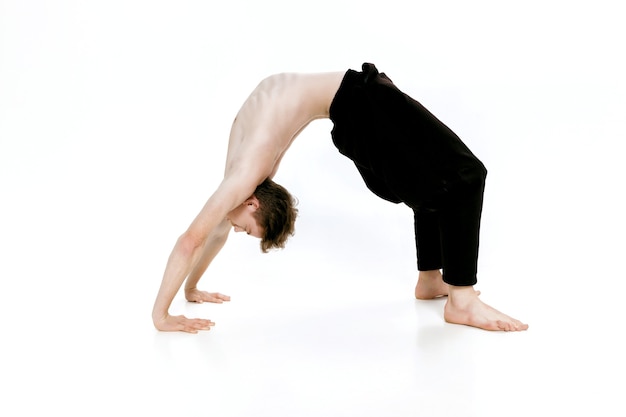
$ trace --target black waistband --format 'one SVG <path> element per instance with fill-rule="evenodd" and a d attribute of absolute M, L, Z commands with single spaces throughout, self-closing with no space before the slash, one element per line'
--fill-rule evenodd
<path fill-rule="evenodd" d="M 362 70 L 360 72 L 350 69 L 346 72 L 338 90 L 330 106 L 329 111 L 330 119 L 334 121 L 337 115 L 338 107 L 337 103 L 341 101 L 343 96 L 349 92 L 354 85 L 364 85 L 372 81 L 375 77 L 379 75 L 379 72 L 373 63 L 362 63 Z"/>

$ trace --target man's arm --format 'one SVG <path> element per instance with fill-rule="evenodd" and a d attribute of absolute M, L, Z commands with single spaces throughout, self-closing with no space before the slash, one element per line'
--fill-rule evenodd
<path fill-rule="evenodd" d="M 193 271 L 202 272 L 223 246 L 225 239 L 224 233 L 226 229 L 225 218 L 230 211 L 241 203 L 255 191 L 256 181 L 252 175 L 226 178 L 211 197 L 186 231 L 178 239 L 168 260 L 159 291 L 156 298 L 152 313 L 153 323 L 157 329 L 165 331 L 185 331 L 194 333 L 203 329 L 209 329 L 213 324 L 210 320 L 200 319 L 189 319 L 183 316 L 170 316 L 169 308 L 175 296 L 185 280 Z M 203 259 L 203 248 L 208 248 L 208 258 Z M 194 279 L 197 283 L 201 274 L 194 274 Z M 206 266 L 202 266 L 200 261 L 206 261 Z"/>
<path fill-rule="evenodd" d="M 210 302 L 221 303 L 224 301 L 230 301 L 230 297 L 224 295 L 219 293 L 209 293 L 205 291 L 201 291 L 197 289 L 197 284 L 212 261 L 222 248 L 226 242 L 228 236 L 232 226 L 227 220 L 223 220 L 218 226 L 213 234 L 207 240 L 204 246 L 202 256 L 192 271 L 188 276 L 185 282 L 185 296 L 187 301 L 200 303 L 205 302 Z"/>

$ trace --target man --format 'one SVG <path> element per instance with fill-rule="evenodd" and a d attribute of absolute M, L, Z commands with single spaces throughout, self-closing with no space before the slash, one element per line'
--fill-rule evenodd
<path fill-rule="evenodd" d="M 214 323 L 209 320 L 170 315 L 168 310 L 174 297 L 184 282 L 186 300 L 194 302 L 222 302 L 230 300 L 228 296 L 198 290 L 196 285 L 208 266 L 226 242 L 230 229 L 260 238 L 262 251 L 284 247 L 287 238 L 293 233 L 296 214 L 293 198 L 285 189 L 272 181 L 282 159 L 295 138 L 312 120 L 329 117 L 334 124 L 331 138 L 340 152 L 353 160 L 369 189 L 382 198 L 395 203 L 403 202 L 414 210 L 419 277 L 415 290 L 416 298 L 425 300 L 448 295 L 443 315 L 447 322 L 472 326 L 488 330 L 514 331 L 528 329 L 527 325 L 500 312 L 481 301 L 475 289 L 479 229 L 486 169 L 455 134 L 417 102 L 399 90 L 386 75 L 378 72 L 374 65 L 365 63 L 360 71 L 311 74 L 280 74 L 268 77 L 260 83 L 243 104 L 232 125 L 223 180 L 186 231 L 179 238 L 169 258 L 152 313 L 154 325 L 158 330 L 195 332 L 209 329 Z"/>

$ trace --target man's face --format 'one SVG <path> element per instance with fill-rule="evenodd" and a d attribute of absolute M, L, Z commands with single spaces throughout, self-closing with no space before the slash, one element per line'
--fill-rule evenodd
<path fill-rule="evenodd" d="M 255 197 L 251 197 L 244 202 L 244 203 L 233 210 L 227 215 L 227 219 L 232 225 L 235 232 L 244 232 L 250 235 L 258 238 L 262 238 L 262 231 L 253 214 L 258 208 L 258 201 Z"/>

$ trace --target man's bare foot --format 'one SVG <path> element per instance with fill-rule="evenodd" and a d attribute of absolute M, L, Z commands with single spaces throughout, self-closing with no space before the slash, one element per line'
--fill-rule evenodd
<path fill-rule="evenodd" d="M 518 331 L 528 329 L 528 325 L 523 323 L 504 314 L 484 303 L 478 298 L 478 294 L 471 286 L 465 287 L 460 287 L 450 286 L 448 299 L 444 308 L 444 319 L 450 323 L 466 325 L 479 328 L 486 330 L 503 331 Z"/>
<path fill-rule="evenodd" d="M 438 270 L 433 270 L 429 271 L 419 271 L 418 281 L 415 288 L 415 298 L 418 299 L 425 300 L 448 296 L 448 285 L 443 280 L 441 272 Z"/>

